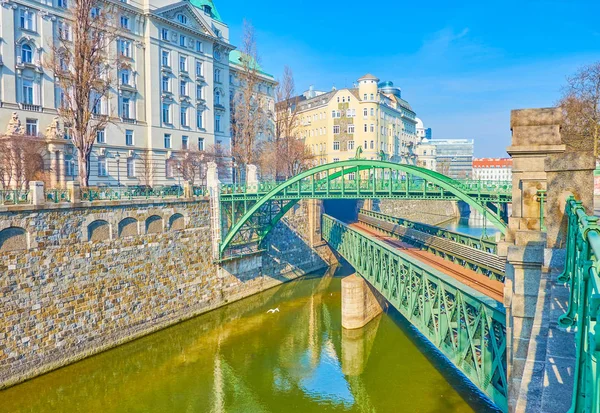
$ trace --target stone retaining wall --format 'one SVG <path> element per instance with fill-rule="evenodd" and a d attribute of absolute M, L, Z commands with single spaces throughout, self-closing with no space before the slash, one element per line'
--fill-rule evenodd
<path fill-rule="evenodd" d="M 266 252 L 217 265 L 212 261 L 208 201 L 179 201 L 169 202 L 118 203 L 80 208 L 57 208 L 0 212 L 0 388 L 8 386 L 233 301 L 326 266 L 327 249 L 313 250 L 308 245 L 306 206 L 301 205 L 289 212 L 266 239 Z"/>
<path fill-rule="evenodd" d="M 437 225 L 450 219 L 460 217 L 460 213 L 456 201 L 439 201 L 417 200 L 403 200 L 383 199 L 381 200 L 374 200 L 372 210 L 396 217 L 420 222 L 431 225 Z"/>

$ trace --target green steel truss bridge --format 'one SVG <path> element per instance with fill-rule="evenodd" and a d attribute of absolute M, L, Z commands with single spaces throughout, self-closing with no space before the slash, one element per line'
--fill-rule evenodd
<path fill-rule="evenodd" d="M 344 223 L 327 215 L 322 215 L 322 237 L 343 257 L 414 326 L 504 412 L 508 409 L 507 357 L 506 350 L 506 314 L 503 304 L 465 285 L 459 281 L 398 250 L 386 243 L 351 228 Z"/>
<path fill-rule="evenodd" d="M 506 204 L 512 202 L 512 185 L 508 182 L 477 181 L 471 180 L 456 180 L 439 173 L 419 167 L 378 160 L 354 159 L 317 166 L 281 183 L 259 183 L 255 185 L 221 185 L 219 200 L 221 215 L 221 240 L 219 252 L 222 259 L 229 249 L 255 242 L 259 245 L 282 217 L 302 199 L 389 199 L 412 200 L 451 200 L 462 201 L 483 215 L 502 232 L 506 232 Z"/>

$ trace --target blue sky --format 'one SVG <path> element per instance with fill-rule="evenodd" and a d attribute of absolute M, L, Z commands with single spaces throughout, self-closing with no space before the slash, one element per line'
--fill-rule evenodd
<path fill-rule="evenodd" d="M 434 138 L 475 138 L 475 156 L 506 156 L 505 148 L 510 144 L 510 109 L 553 106 L 558 99 L 566 76 L 574 72 L 579 66 L 600 60 L 600 1 L 467 1 L 405 2 L 393 1 L 361 2 L 349 0 L 343 2 L 262 0 L 255 2 L 236 0 L 215 0 L 215 4 L 225 22 L 229 25 L 231 42 L 235 45 L 240 43 L 243 18 L 248 20 L 255 26 L 261 63 L 265 70 L 279 77 L 287 63 L 295 74 L 297 91 L 301 92 L 312 85 L 321 90 L 351 86 L 356 79 L 369 72 L 402 88 L 403 95 L 426 125 L 432 128 Z"/>

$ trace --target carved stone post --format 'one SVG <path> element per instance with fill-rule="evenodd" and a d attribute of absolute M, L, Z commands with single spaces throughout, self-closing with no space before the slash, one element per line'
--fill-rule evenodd
<path fill-rule="evenodd" d="M 221 239 L 221 222 L 220 193 L 220 183 L 218 175 L 218 165 L 214 162 L 209 162 L 207 172 L 207 186 L 209 191 L 210 211 L 211 235 L 213 258 L 218 260 L 219 256 L 219 250 Z"/>
<path fill-rule="evenodd" d="M 77 203 L 81 201 L 81 190 L 79 182 L 73 181 L 68 181 L 66 185 L 69 192 L 70 199 L 71 203 Z"/>
<path fill-rule="evenodd" d="M 256 165 L 247 165 L 246 172 L 246 182 L 247 192 L 250 193 L 256 193 L 258 190 L 258 182 L 257 169 Z"/>
<path fill-rule="evenodd" d="M 44 184 L 42 181 L 30 181 L 29 186 L 30 194 L 33 205 L 42 205 L 45 203 Z"/>

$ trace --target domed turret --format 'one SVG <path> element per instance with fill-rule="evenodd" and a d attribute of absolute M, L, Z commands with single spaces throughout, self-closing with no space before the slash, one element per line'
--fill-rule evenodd
<path fill-rule="evenodd" d="M 359 85 L 359 92 L 360 98 L 364 101 L 369 100 L 373 101 L 376 99 L 379 79 L 371 74 L 367 74 L 362 77 L 358 79 Z"/>
<path fill-rule="evenodd" d="M 379 83 L 379 88 L 382 93 L 386 94 L 390 94 L 396 96 L 396 97 L 401 98 L 401 89 L 397 87 L 394 87 L 394 85 L 392 81 L 386 81 Z"/>

